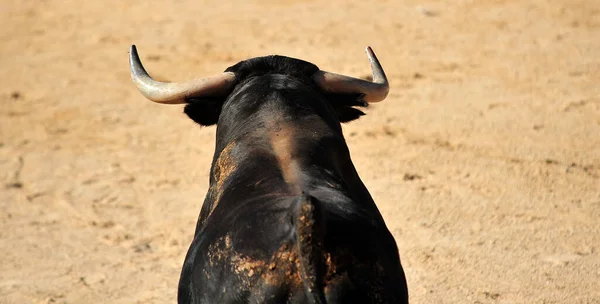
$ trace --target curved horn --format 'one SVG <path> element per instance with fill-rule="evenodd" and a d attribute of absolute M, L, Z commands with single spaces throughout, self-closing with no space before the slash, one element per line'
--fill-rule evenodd
<path fill-rule="evenodd" d="M 209 96 L 216 95 L 223 95 L 228 93 L 235 80 L 235 74 L 230 72 L 224 73 L 218 75 L 181 82 L 168 83 L 156 81 L 150 77 L 142 65 L 135 45 L 131 45 L 129 62 L 130 60 L 131 76 L 133 81 L 141 93 L 150 100 L 158 103 L 169 104 L 184 104 L 187 97 Z"/>
<path fill-rule="evenodd" d="M 389 91 L 389 84 L 384 71 L 373 51 L 370 47 L 366 47 L 366 51 L 372 68 L 373 82 L 351 77 L 328 72 L 320 70 L 312 76 L 314 80 L 323 90 L 334 93 L 361 93 L 365 94 L 364 99 L 367 102 L 372 103 L 381 101 L 385 99 Z"/>

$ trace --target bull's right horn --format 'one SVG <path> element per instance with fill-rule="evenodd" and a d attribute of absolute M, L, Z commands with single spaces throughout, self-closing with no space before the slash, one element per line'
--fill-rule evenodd
<path fill-rule="evenodd" d="M 166 83 L 157 81 L 151 78 L 143 67 L 137 52 L 136 46 L 132 45 L 130 51 L 130 57 L 129 57 L 131 72 L 131 76 L 138 89 L 145 97 L 154 102 L 166 104 L 179 104 L 186 103 L 185 99 L 189 97 L 212 96 L 216 96 L 225 95 L 229 93 L 235 80 L 235 74 L 230 72 L 223 73 L 218 75 L 181 82 Z"/>
<path fill-rule="evenodd" d="M 367 46 L 366 51 L 371 65 L 373 77 L 373 81 L 368 81 L 343 75 L 328 72 L 320 70 L 313 75 L 313 79 L 324 91 L 335 93 L 361 93 L 365 95 L 364 100 L 370 103 L 382 101 L 387 97 L 389 90 L 389 84 L 387 78 L 383 69 L 377 58 L 371 48 Z"/>

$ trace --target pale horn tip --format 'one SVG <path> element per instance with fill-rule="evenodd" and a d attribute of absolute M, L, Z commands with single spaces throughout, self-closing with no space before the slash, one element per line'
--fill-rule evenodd
<path fill-rule="evenodd" d="M 132 66 L 132 71 L 134 68 L 134 63 L 140 62 L 140 59 L 137 50 L 136 45 L 131 45 L 129 53 L 129 58 L 131 68 Z"/>
<path fill-rule="evenodd" d="M 380 68 L 378 69 L 382 69 L 376 55 L 375 54 L 373 50 L 370 46 L 367 46 L 365 50 L 367 54 L 369 60 L 371 64 L 374 64 Z"/>
<path fill-rule="evenodd" d="M 131 45 L 130 48 L 129 52 L 130 56 L 130 58 L 134 56 L 138 57 L 137 50 L 137 49 L 135 45 Z"/>

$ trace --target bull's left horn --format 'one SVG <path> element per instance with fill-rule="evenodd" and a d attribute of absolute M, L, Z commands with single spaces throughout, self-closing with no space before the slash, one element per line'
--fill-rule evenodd
<path fill-rule="evenodd" d="M 129 57 L 132 79 L 141 93 L 150 100 L 158 103 L 169 104 L 179 104 L 186 103 L 186 98 L 190 97 L 211 96 L 215 96 L 228 94 L 231 88 L 234 83 L 235 77 L 234 73 L 228 72 L 213 76 L 181 82 L 166 83 L 157 81 L 151 78 L 144 68 L 138 55 L 135 45 L 132 45 L 130 51 L 130 57 Z"/>
<path fill-rule="evenodd" d="M 324 91 L 335 93 L 361 93 L 365 94 L 364 99 L 367 102 L 372 103 L 382 101 L 387 97 L 389 90 L 389 84 L 384 71 L 373 51 L 369 46 L 366 50 L 371 65 L 373 77 L 373 82 L 320 70 L 313 75 L 313 79 Z"/>

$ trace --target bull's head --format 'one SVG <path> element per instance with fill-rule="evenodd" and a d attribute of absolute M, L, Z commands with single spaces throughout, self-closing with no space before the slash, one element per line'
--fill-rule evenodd
<path fill-rule="evenodd" d="M 181 82 L 173 82 L 169 83 L 156 81 L 150 77 L 142 65 L 135 46 L 132 44 L 130 52 L 131 77 L 139 90 L 145 97 L 154 102 L 166 104 L 186 104 L 193 100 L 200 99 L 209 100 L 226 96 L 234 89 L 240 75 L 233 72 L 227 71 L 218 75 Z M 314 84 L 327 94 L 344 94 L 360 96 L 360 100 L 351 106 L 382 101 L 386 98 L 389 91 L 389 85 L 383 69 L 371 48 L 367 46 L 366 51 L 372 69 L 373 81 L 368 81 L 351 77 L 328 72 L 320 70 L 316 67 L 310 78 Z M 207 117 L 199 119 L 191 118 L 204 125 L 216 124 L 218 113 L 215 117 Z M 358 118 L 363 113 L 357 110 L 355 114 L 351 114 L 349 118 L 339 118 L 342 122 Z M 202 105 L 208 108 L 213 107 L 209 105 Z"/>

